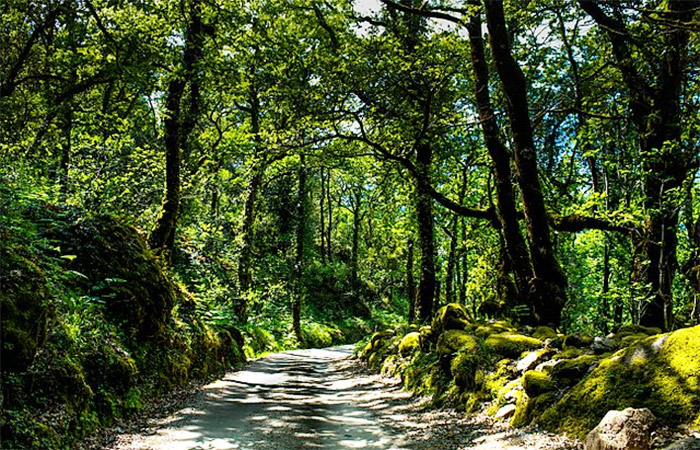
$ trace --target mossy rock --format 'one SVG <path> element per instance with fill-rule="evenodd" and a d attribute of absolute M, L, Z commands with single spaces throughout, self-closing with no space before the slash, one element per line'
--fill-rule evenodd
<path fill-rule="evenodd" d="M 88 278 L 86 282 L 93 293 L 105 301 L 109 316 L 126 327 L 135 330 L 140 337 L 147 338 L 162 334 L 176 301 L 176 288 L 148 247 L 146 242 L 136 229 L 123 221 L 111 216 L 101 216 L 78 220 L 69 227 L 56 230 L 49 236 L 60 242 L 62 252 L 76 256 L 72 262 L 70 268 L 83 274 Z"/>
<path fill-rule="evenodd" d="M 624 334 L 628 335 L 637 334 L 644 334 L 648 336 L 656 335 L 662 333 L 662 329 L 655 327 L 647 327 L 640 325 L 624 325 L 619 328 L 615 334 L 618 335 Z"/>
<path fill-rule="evenodd" d="M 517 372 L 515 368 L 514 361 L 510 359 L 502 359 L 496 363 L 494 369 L 486 373 L 483 378 L 483 389 L 489 396 L 494 397 L 510 382 L 517 377 Z"/>
<path fill-rule="evenodd" d="M 574 347 L 570 347 L 558 353 L 553 356 L 552 359 L 572 359 L 582 355 L 585 352 L 582 350 Z"/>
<path fill-rule="evenodd" d="M 469 317 L 465 308 L 463 305 L 456 303 L 450 303 L 438 309 L 438 310 L 432 322 L 431 327 L 433 331 L 433 335 L 439 335 L 448 330 L 463 330 L 470 325 Z"/>
<path fill-rule="evenodd" d="M 534 331 L 532 335 L 533 337 L 544 341 L 546 339 L 553 339 L 558 337 L 556 332 L 553 328 L 546 326 L 540 326 Z"/>
<path fill-rule="evenodd" d="M 555 389 L 555 383 L 547 373 L 541 371 L 529 370 L 524 373 L 521 379 L 521 383 L 526 393 L 531 397 L 535 397 L 546 392 L 549 392 Z"/>
<path fill-rule="evenodd" d="M 399 344 L 399 353 L 403 356 L 408 356 L 420 349 L 421 337 L 419 332 L 414 331 L 409 333 L 404 336 Z"/>
<path fill-rule="evenodd" d="M 580 348 L 589 347 L 593 342 L 593 337 L 585 335 L 579 334 L 572 334 L 565 337 L 563 341 L 563 345 L 564 349 L 571 347 Z"/>
<path fill-rule="evenodd" d="M 461 350 L 472 352 L 479 352 L 479 344 L 476 338 L 465 331 L 461 330 L 447 330 L 439 336 L 437 346 L 438 354 L 445 355 L 457 352 Z"/>
<path fill-rule="evenodd" d="M 554 431 L 564 431 L 582 437 L 596 425 L 609 410 L 620 410 L 627 407 L 648 408 L 667 425 L 673 426 L 687 424 L 696 429 L 700 428 L 700 325 L 692 328 L 681 329 L 667 335 L 649 337 L 635 345 L 621 350 L 600 361 L 599 365 L 584 379 L 572 388 L 554 407 L 546 411 L 539 421 L 542 426 Z"/>
<path fill-rule="evenodd" d="M 0 291 L 0 316 L 2 320 L 1 334 L 2 350 L 2 372 L 20 372 L 25 370 L 32 364 L 39 346 L 45 341 L 50 312 L 50 301 L 51 297 L 44 272 L 35 264 L 22 256 L 15 254 L 5 247 L 0 249 L 0 276 L 2 276 L 2 287 Z"/>
<path fill-rule="evenodd" d="M 521 397 L 520 401 L 516 403 L 516 410 L 510 422 L 511 427 L 522 427 L 530 425 L 534 421 L 549 407 L 555 403 L 557 399 L 556 393 L 549 391 L 533 397 L 526 395 Z"/>
<path fill-rule="evenodd" d="M 631 334 L 623 336 L 619 339 L 619 343 L 620 347 L 627 347 L 636 343 L 648 337 L 648 334 L 639 333 L 641 334 Z"/>
<path fill-rule="evenodd" d="M 557 364 L 547 368 L 551 377 L 559 381 L 562 385 L 566 386 L 571 385 L 583 378 L 598 361 L 600 357 L 595 355 L 586 354 L 570 359 L 560 359 Z"/>
<path fill-rule="evenodd" d="M 489 321 L 488 323 L 480 325 L 475 329 L 474 333 L 478 336 L 487 336 L 493 334 L 497 334 L 510 332 L 514 332 L 515 329 L 509 322 L 500 320 L 498 321 Z"/>
<path fill-rule="evenodd" d="M 477 376 L 477 372 L 483 363 L 483 359 L 479 354 L 469 350 L 464 350 L 459 352 L 451 362 L 450 367 L 450 372 L 455 385 L 461 390 L 470 391 L 475 389 L 477 384 L 476 380 Z"/>
<path fill-rule="evenodd" d="M 486 348 L 489 352 L 511 358 L 519 358 L 523 352 L 537 349 L 542 347 L 543 343 L 540 339 L 518 334 L 503 333 L 501 334 L 493 334 L 487 337 L 484 343 Z"/>

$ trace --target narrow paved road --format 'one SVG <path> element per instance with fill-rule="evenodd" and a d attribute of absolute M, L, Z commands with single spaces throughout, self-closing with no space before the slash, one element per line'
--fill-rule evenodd
<path fill-rule="evenodd" d="M 323 448 L 330 449 L 361 448 L 384 449 L 402 449 L 403 439 L 383 424 L 392 420 L 391 414 L 386 414 L 386 401 L 409 396 L 392 387 L 367 377 L 357 377 L 348 359 L 352 352 L 352 345 L 327 349 L 299 350 L 274 354 L 251 363 L 243 370 L 229 374 L 223 379 L 207 386 L 194 406 L 181 411 L 168 419 L 168 424 L 151 435 L 131 437 L 123 440 L 116 448 L 181 450 L 190 449 L 282 449 L 286 450 Z"/>
<path fill-rule="evenodd" d="M 352 356 L 352 345 L 333 348 L 291 351 L 274 354 L 248 364 L 245 368 L 203 388 L 191 406 L 155 424 L 148 433 L 136 434 L 121 434 L 114 442 L 111 450 L 187 450 L 222 449 L 257 450 L 345 449 L 442 450 L 463 449 L 486 450 L 547 450 L 580 449 L 579 445 L 557 436 L 530 430 L 510 430 L 484 416 L 471 419 L 451 410 L 435 411 L 422 409 L 421 400 L 409 399 L 410 394 L 402 391 L 400 381 L 366 373 Z"/>

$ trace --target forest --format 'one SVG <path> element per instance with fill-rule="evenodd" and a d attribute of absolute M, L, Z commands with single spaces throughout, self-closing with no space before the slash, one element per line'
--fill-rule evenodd
<path fill-rule="evenodd" d="M 0 298 L 2 310 L 2 448 L 33 449 L 73 448 L 94 433 L 146 412 L 153 401 L 272 353 L 353 344 L 366 369 L 401 378 L 404 390 L 432 397 L 431 405 L 489 417 L 512 427 L 536 426 L 582 440 L 587 436 L 609 410 L 648 407 L 668 433 L 700 436 L 700 0 L 4 0 L 0 5 Z"/>

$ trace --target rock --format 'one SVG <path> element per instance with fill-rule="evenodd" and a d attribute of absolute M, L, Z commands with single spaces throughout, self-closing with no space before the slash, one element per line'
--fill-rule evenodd
<path fill-rule="evenodd" d="M 420 343 L 421 337 L 419 332 L 411 332 L 404 336 L 399 344 L 399 351 L 402 356 L 407 356 L 411 354 L 420 348 Z"/>
<path fill-rule="evenodd" d="M 531 370 L 524 373 L 521 380 L 521 383 L 526 393 L 531 397 L 535 397 L 546 392 L 549 392 L 555 389 L 555 385 L 548 373 Z"/>
<path fill-rule="evenodd" d="M 450 364 L 450 372 L 453 378 L 454 384 L 458 387 L 465 390 L 475 388 L 475 379 L 477 370 L 482 361 L 480 355 L 474 352 L 468 351 L 460 351 Z"/>
<path fill-rule="evenodd" d="M 648 336 L 654 335 L 662 333 L 662 329 L 655 327 L 647 327 L 639 325 L 626 325 L 619 328 L 616 334 L 618 335 L 623 334 L 645 334 Z"/>
<path fill-rule="evenodd" d="M 461 330 L 447 330 L 439 336 L 437 346 L 438 353 L 443 354 L 450 354 L 461 350 L 465 350 L 471 352 L 476 352 L 480 349 L 476 338 L 465 331 Z"/>
<path fill-rule="evenodd" d="M 485 341 L 485 345 L 487 349 L 493 353 L 512 358 L 519 358 L 522 353 L 529 350 L 533 350 L 542 347 L 543 342 L 537 339 L 524 335 L 505 333 L 499 334 L 491 334 Z"/>
<path fill-rule="evenodd" d="M 541 326 L 536 329 L 532 335 L 533 337 L 538 339 L 543 340 L 550 338 L 556 338 L 557 334 L 555 330 L 550 327 L 545 326 Z"/>
<path fill-rule="evenodd" d="M 456 303 L 449 303 L 438 310 L 432 323 L 431 326 L 435 333 L 439 335 L 448 330 L 464 330 L 470 323 L 468 315 L 463 305 Z"/>
<path fill-rule="evenodd" d="M 509 404 L 502 407 L 496 412 L 495 417 L 496 420 L 503 420 L 507 419 L 511 417 L 515 414 L 516 409 L 516 405 L 512 404 Z"/>
<path fill-rule="evenodd" d="M 532 369 L 543 361 L 551 354 L 552 350 L 536 350 L 529 353 L 517 362 L 516 369 L 520 372 L 524 372 Z"/>
<path fill-rule="evenodd" d="M 599 353 L 604 353 L 612 351 L 616 348 L 615 344 L 613 340 L 609 338 L 600 336 L 596 336 L 591 344 L 591 348 L 594 352 Z"/>
<path fill-rule="evenodd" d="M 690 437 L 688 438 L 677 441 L 666 447 L 662 450 L 700 450 L 700 439 Z"/>
<path fill-rule="evenodd" d="M 610 410 L 603 419 L 586 437 L 584 445 L 584 450 L 649 450 L 651 446 L 651 438 L 650 433 L 656 419 L 650 410 L 646 408 L 637 409 L 633 408 L 628 408 L 622 411 Z"/>
<path fill-rule="evenodd" d="M 574 347 L 578 348 L 587 347 L 591 345 L 593 341 L 592 337 L 580 334 L 573 334 L 565 337 L 563 344 L 564 348 L 570 347 Z"/>

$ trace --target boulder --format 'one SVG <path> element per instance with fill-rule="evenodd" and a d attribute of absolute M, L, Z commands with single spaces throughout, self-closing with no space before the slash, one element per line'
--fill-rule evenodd
<path fill-rule="evenodd" d="M 593 338 L 589 336 L 580 334 L 573 334 L 565 337 L 563 344 L 564 348 L 572 347 L 581 348 L 590 346 L 593 342 Z"/>
<path fill-rule="evenodd" d="M 524 372 L 532 369 L 544 361 L 552 354 L 553 350 L 546 349 L 544 350 L 538 350 L 527 353 L 524 357 L 519 360 L 516 366 L 516 370 L 520 372 Z"/>
<path fill-rule="evenodd" d="M 550 338 L 556 338 L 557 334 L 555 330 L 550 327 L 545 326 L 541 326 L 536 329 L 532 335 L 533 337 L 538 339 L 543 340 Z"/>
<path fill-rule="evenodd" d="M 461 330 L 447 330 L 439 336 L 437 346 L 438 353 L 445 355 L 453 353 L 461 350 L 465 350 L 471 352 L 476 352 L 480 349 L 476 338 L 465 331 Z"/>
<path fill-rule="evenodd" d="M 615 350 L 616 348 L 615 342 L 609 338 L 600 336 L 596 336 L 591 344 L 591 348 L 594 352 L 599 353 L 606 353 Z"/>
<path fill-rule="evenodd" d="M 431 327 L 434 332 L 439 335 L 448 330 L 464 330 L 470 323 L 466 309 L 463 305 L 456 303 L 449 303 L 438 310 L 432 323 Z"/>
<path fill-rule="evenodd" d="M 516 409 L 516 405 L 514 404 L 509 404 L 502 407 L 496 412 L 495 417 L 496 420 L 503 420 L 507 419 L 511 417 L 515 414 Z"/>
<path fill-rule="evenodd" d="M 649 450 L 651 446 L 651 431 L 656 419 L 652 412 L 646 408 L 628 408 L 622 411 L 610 410 L 603 419 L 586 437 L 584 444 L 584 450 Z"/>
<path fill-rule="evenodd" d="M 419 332 L 411 332 L 404 336 L 399 344 L 399 351 L 402 356 L 408 356 L 420 348 L 420 343 L 421 337 Z"/>
<path fill-rule="evenodd" d="M 521 379 L 521 383 L 526 393 L 531 397 L 535 397 L 541 394 L 555 390 L 555 384 L 551 378 L 547 373 L 533 370 L 531 370 L 524 373 Z"/>
<path fill-rule="evenodd" d="M 524 335 L 505 333 L 490 335 L 485 341 L 486 348 L 492 353 L 511 358 L 519 358 L 523 352 L 543 347 L 543 341 Z"/>

